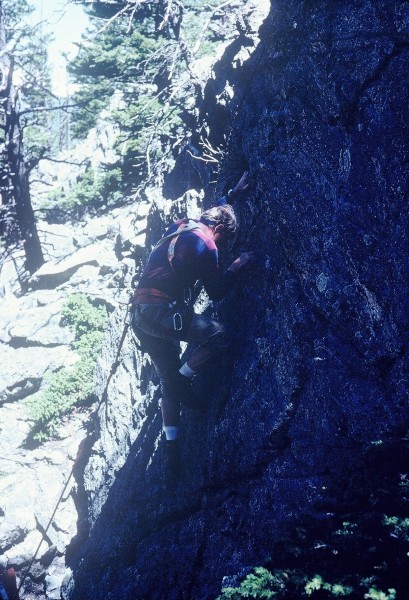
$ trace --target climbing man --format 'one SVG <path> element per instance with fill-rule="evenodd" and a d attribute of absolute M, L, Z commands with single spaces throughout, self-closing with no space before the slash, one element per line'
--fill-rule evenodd
<path fill-rule="evenodd" d="M 248 175 L 246 171 L 236 186 L 213 207 L 202 213 L 199 219 L 182 219 L 171 225 L 153 250 L 144 269 L 134 296 L 132 315 L 132 327 L 143 348 L 150 356 L 160 379 L 162 395 L 161 406 L 163 425 L 166 441 L 166 454 L 169 471 L 178 471 L 178 443 L 180 412 L 180 404 L 193 408 L 200 408 L 200 404 L 193 393 L 191 385 L 192 378 L 206 366 L 208 362 L 228 347 L 229 340 L 223 325 L 206 315 L 195 313 L 193 309 L 193 289 L 197 280 L 203 285 L 211 300 L 219 300 L 225 295 L 236 281 L 239 272 L 254 257 L 251 252 L 241 254 L 223 273 L 219 265 L 218 250 L 236 230 L 236 219 L 233 209 L 226 201 L 248 188 Z M 180 340 L 198 345 L 188 360 L 182 366 L 180 359 Z"/>

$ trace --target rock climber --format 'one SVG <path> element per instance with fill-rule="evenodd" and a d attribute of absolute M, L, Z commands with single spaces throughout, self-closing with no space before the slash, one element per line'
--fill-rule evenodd
<path fill-rule="evenodd" d="M 203 285 L 210 299 L 217 300 L 223 297 L 236 281 L 239 271 L 253 259 L 253 252 L 242 253 L 223 273 L 219 265 L 218 250 L 235 231 L 237 223 L 233 208 L 226 202 L 248 188 L 248 173 L 245 172 L 235 187 L 213 207 L 203 212 L 198 219 L 183 219 L 173 223 L 153 250 L 143 271 L 134 295 L 132 314 L 132 327 L 143 348 L 150 356 L 160 379 L 162 395 L 161 406 L 163 425 L 166 441 L 166 455 L 169 469 L 177 469 L 180 410 L 180 404 L 193 408 L 199 408 L 199 404 L 193 393 L 191 385 L 193 377 L 205 367 L 208 362 L 228 347 L 229 339 L 222 324 L 214 320 L 209 315 L 195 313 L 193 309 L 193 288 L 198 280 Z M 180 358 L 180 340 L 198 345 L 188 360 L 182 366 Z"/>

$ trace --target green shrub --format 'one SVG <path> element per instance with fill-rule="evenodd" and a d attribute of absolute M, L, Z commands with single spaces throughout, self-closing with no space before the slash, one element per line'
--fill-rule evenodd
<path fill-rule="evenodd" d="M 364 598 L 368 600 L 395 600 L 396 596 L 396 590 L 392 589 L 393 588 L 389 589 L 386 593 L 373 587 L 371 587 L 368 593 L 364 595 Z"/>
<path fill-rule="evenodd" d="M 409 518 L 402 518 L 395 516 L 388 517 L 387 515 L 384 515 L 383 522 L 386 527 L 391 529 L 390 535 L 396 538 L 409 542 Z"/>
<path fill-rule="evenodd" d="M 271 572 L 264 567 L 256 567 L 252 573 L 248 574 L 238 587 L 223 587 L 221 595 L 215 600 L 240 600 L 246 598 L 257 600 L 267 599 L 286 600 L 314 598 L 326 598 L 330 599 L 341 598 L 364 598 L 368 600 L 396 600 L 396 590 L 390 587 L 385 593 L 372 585 L 363 597 L 362 592 L 358 592 L 358 588 L 368 589 L 365 580 L 361 580 L 356 588 L 349 585 L 338 583 L 331 584 L 318 574 L 309 579 L 304 573 L 298 570 L 286 570 L 276 569 Z"/>
<path fill-rule="evenodd" d="M 109 170 L 95 170 L 89 167 L 78 179 L 77 183 L 70 189 L 66 192 L 59 190 L 54 191 L 50 193 L 47 199 L 47 204 L 57 203 L 58 208 L 68 212 L 80 207 L 97 207 L 117 200 L 122 194 L 121 190 L 122 186 L 122 171 L 118 168 L 113 168 Z"/>
<path fill-rule="evenodd" d="M 84 404 L 92 397 L 93 389 L 93 374 L 95 363 L 101 347 L 108 315 L 105 306 L 96 306 L 83 294 L 75 294 L 68 299 L 62 311 L 64 322 L 69 325 L 75 336 L 73 346 L 80 358 L 75 364 L 69 367 L 65 367 L 56 372 L 46 375 L 47 386 L 43 393 L 37 398 L 27 399 L 26 404 L 30 416 L 34 421 L 34 427 L 32 433 L 32 438 L 39 442 L 45 441 L 54 435 L 63 415 L 76 405 Z"/>
<path fill-rule="evenodd" d="M 299 598 L 309 598 L 317 592 L 321 593 L 320 598 L 323 598 L 322 593 L 325 593 L 325 597 L 332 598 L 348 597 L 355 591 L 351 587 L 338 583 L 332 584 L 327 582 L 319 575 L 314 575 L 311 579 L 307 580 L 307 576 L 299 570 L 285 570 L 277 569 L 270 571 L 264 567 L 256 567 L 252 573 L 248 574 L 239 587 L 226 587 L 222 589 L 222 593 L 217 600 L 239 600 L 245 598 L 249 598 L 258 600 L 265 599 L 285 600 L 287 598 L 294 598 L 294 593 Z"/>
<path fill-rule="evenodd" d="M 78 293 L 73 295 L 67 299 L 66 303 L 62 310 L 62 314 L 64 322 L 69 325 L 75 336 L 76 340 L 83 341 L 84 336 L 93 334 L 95 332 L 103 333 L 106 325 L 107 317 L 107 311 L 105 305 L 99 305 L 95 306 L 88 298 L 85 294 Z"/>
<path fill-rule="evenodd" d="M 320 575 L 316 575 L 310 580 L 306 582 L 305 588 L 305 592 L 309 598 L 315 591 L 324 590 L 327 592 L 329 597 L 342 597 L 349 596 L 354 590 L 350 586 L 346 586 L 339 583 L 333 584 L 324 581 Z"/>
<path fill-rule="evenodd" d="M 248 574 L 239 587 L 226 587 L 222 589 L 222 593 L 217 600 L 238 600 L 242 598 L 261 599 L 281 598 L 281 593 L 286 587 L 288 576 L 284 571 L 278 570 L 273 573 L 263 567 L 256 567 L 252 573 Z"/>
<path fill-rule="evenodd" d="M 336 598 L 351 600 L 397 600 L 409 598 L 409 582 L 407 576 L 407 562 L 409 554 L 409 520 L 407 512 L 409 493 L 407 466 L 409 462 L 409 438 L 406 432 L 398 431 L 393 438 L 383 440 L 381 444 L 371 444 L 356 462 L 354 470 L 347 470 L 326 488 L 332 512 L 306 516 L 287 526 L 281 537 L 273 540 L 262 566 L 255 569 L 236 587 L 224 587 L 218 600 L 249 598 L 273 598 L 277 600 L 328 600 Z"/>

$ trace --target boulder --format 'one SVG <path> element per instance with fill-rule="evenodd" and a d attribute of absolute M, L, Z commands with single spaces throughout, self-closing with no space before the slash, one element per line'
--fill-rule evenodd
<path fill-rule="evenodd" d="M 60 558 L 54 561 L 52 567 L 50 567 L 47 573 L 45 580 L 45 588 L 47 600 L 61 600 L 61 586 L 66 575 L 64 559 L 60 557 Z"/>
<path fill-rule="evenodd" d="M 68 345 L 74 341 L 74 335 L 67 326 L 62 328 L 61 323 L 61 311 L 64 302 L 62 301 L 25 311 L 20 311 L 16 319 L 10 327 L 8 333 L 10 338 L 9 344 L 14 347 L 20 346 L 21 347 L 34 345 L 45 346 Z"/>
<path fill-rule="evenodd" d="M 84 245 L 87 245 L 98 240 L 102 240 L 109 236 L 114 237 L 115 233 L 115 227 L 113 227 L 111 215 L 110 214 L 100 217 L 88 218 L 86 222 L 82 226 L 82 228 L 84 239 L 87 239 L 87 243 Z"/>
<path fill-rule="evenodd" d="M 0 529 L 0 547 L 9 552 L 24 541 L 29 533 L 36 529 L 36 522 L 33 509 L 32 501 L 33 499 L 32 494 L 35 483 L 35 478 L 32 472 L 30 473 L 28 469 L 24 471 L 24 477 L 21 463 L 17 462 L 6 461 L 4 465 L 7 474 L 5 475 L 3 470 L 3 475 L 0 481 L 1 512 Z M 22 546 L 17 551 L 17 555 L 21 550 Z M 21 477 L 16 477 L 17 471 Z"/>
<path fill-rule="evenodd" d="M 18 465 L 26 463 L 31 463 L 30 452 L 23 448 L 32 425 L 32 423 L 28 416 L 24 402 L 11 402 L 6 405 L 2 405 L 0 412 L 0 454 L 6 461 L 12 460 L 8 464 L 8 470 L 11 465 L 15 465 L 14 461 L 18 460 Z M 15 476 L 18 477 L 17 473 L 19 469 L 14 466 L 11 472 L 15 473 Z"/>
<path fill-rule="evenodd" d="M 9 563 L 21 566 L 26 565 L 30 562 L 38 547 L 39 549 L 38 557 L 39 555 L 40 557 L 48 551 L 49 545 L 46 540 L 44 540 L 41 532 L 37 530 L 31 530 L 21 542 L 15 545 L 7 551 L 7 556 Z M 38 560 L 36 564 L 40 564 Z"/>
<path fill-rule="evenodd" d="M 8 402 L 22 399 L 39 390 L 44 376 L 47 371 L 55 371 L 59 369 L 63 366 L 72 365 L 78 360 L 78 355 L 73 352 L 66 346 L 57 346 L 51 351 L 45 347 L 18 348 L 14 349 L 2 344 L 0 346 L 0 359 L 3 369 L 3 376 L 0 385 L 0 402 Z"/>
<path fill-rule="evenodd" d="M 0 272 L 0 298 L 14 298 L 21 290 L 16 261 L 14 257 L 9 257 L 2 260 Z M 19 262 L 23 263 L 23 257 L 21 257 Z"/>
<path fill-rule="evenodd" d="M 40 221 L 37 228 L 45 259 L 48 261 L 57 262 L 62 259 L 71 254 L 75 251 L 74 234 L 74 227 L 71 225 L 54 223 L 50 224 L 44 221 Z"/>
<path fill-rule="evenodd" d="M 112 250 L 106 244 L 93 244 L 84 247 L 57 263 L 46 263 L 35 272 L 30 280 L 31 289 L 53 289 L 66 282 L 72 277 L 77 270 L 86 265 L 96 266 L 100 269 L 106 267 L 112 268 L 117 264 L 117 260 Z"/>
<path fill-rule="evenodd" d="M 77 529 L 76 525 L 77 519 L 77 511 L 72 497 L 69 497 L 62 502 L 57 512 L 47 533 L 47 537 L 50 539 L 52 544 L 60 554 L 64 554 L 66 548 L 77 533 Z"/>

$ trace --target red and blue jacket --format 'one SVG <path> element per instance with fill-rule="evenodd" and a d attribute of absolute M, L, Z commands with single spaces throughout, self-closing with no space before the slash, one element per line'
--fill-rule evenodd
<path fill-rule="evenodd" d="M 216 300 L 222 298 L 230 289 L 237 278 L 237 274 L 229 270 L 222 271 L 219 264 L 218 251 L 215 243 L 199 228 L 186 231 L 179 234 L 174 248 L 173 259 L 169 261 L 168 250 L 173 238 L 171 234 L 176 232 L 181 224 L 191 222 L 188 218 L 172 223 L 163 237 L 171 236 L 163 243 L 159 243 L 152 252 L 142 274 L 135 295 L 135 303 L 146 303 L 181 300 L 185 297 L 185 290 L 192 289 L 196 282 L 200 281 L 210 298 Z M 217 204 L 224 204 L 226 199 L 222 198 Z"/>

